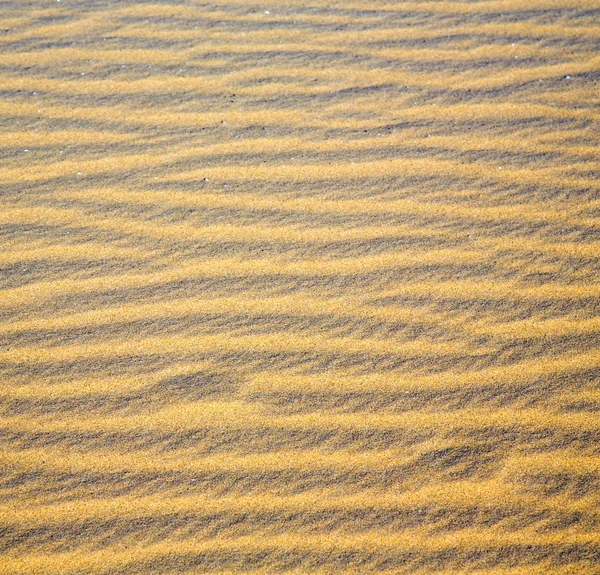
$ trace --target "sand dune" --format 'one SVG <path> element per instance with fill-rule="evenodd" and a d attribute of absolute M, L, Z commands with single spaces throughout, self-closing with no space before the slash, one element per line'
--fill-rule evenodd
<path fill-rule="evenodd" d="M 599 143 L 600 7 L 590 0 L 387 1 L 289 0 L 268 4 L 237 0 L 195 1 L 0 1 L 0 470 L 0 571 L 9 575 L 358 573 L 516 575 L 592 575 L 600 572 L 600 234 Z"/>

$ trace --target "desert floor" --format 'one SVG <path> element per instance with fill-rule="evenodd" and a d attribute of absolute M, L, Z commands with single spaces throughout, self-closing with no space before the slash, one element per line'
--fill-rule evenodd
<path fill-rule="evenodd" d="M 593 0 L 390 1 L 334 0 L 172 0 L 3 0 L 0 7 L 0 572 L 7 575 L 91 575 L 234 574 L 597 575 L 600 571 L 600 4 Z"/>

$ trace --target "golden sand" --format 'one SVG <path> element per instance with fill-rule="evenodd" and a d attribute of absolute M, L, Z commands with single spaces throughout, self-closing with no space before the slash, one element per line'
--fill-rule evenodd
<path fill-rule="evenodd" d="M 596 575 L 600 572 L 600 176 L 599 147 L 600 5 L 590 0 L 389 1 L 289 0 L 268 4 L 234 0 L 209 4 L 191 1 L 6 1 L 0 4 L 0 428 L 0 574 L 5 575 L 313 574 Z"/>

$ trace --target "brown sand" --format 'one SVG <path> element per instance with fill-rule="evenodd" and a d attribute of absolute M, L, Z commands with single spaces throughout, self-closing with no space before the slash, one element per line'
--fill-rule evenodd
<path fill-rule="evenodd" d="M 0 3 L 0 379 L 1 383 L 0 572 L 7 575 L 315 574 L 595 575 L 600 573 L 600 231 L 599 147 L 600 3 L 586 0 L 376 1 L 195 1 L 7 0 Z"/>

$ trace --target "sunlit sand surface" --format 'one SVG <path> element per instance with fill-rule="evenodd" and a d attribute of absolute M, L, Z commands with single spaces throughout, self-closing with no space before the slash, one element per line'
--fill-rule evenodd
<path fill-rule="evenodd" d="M 375 1 L 192 1 L 0 1 L 0 573 L 8 575 L 310 574 L 597 575 L 600 571 L 600 116 L 600 4 L 587 0 Z"/>

